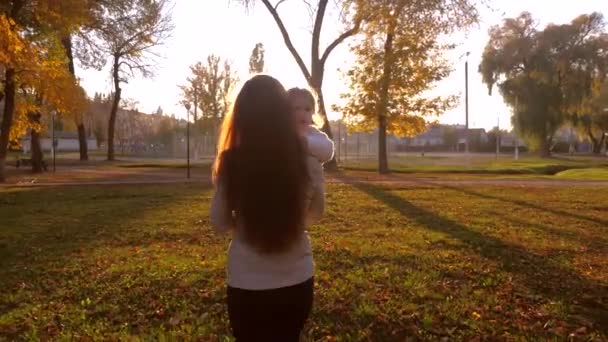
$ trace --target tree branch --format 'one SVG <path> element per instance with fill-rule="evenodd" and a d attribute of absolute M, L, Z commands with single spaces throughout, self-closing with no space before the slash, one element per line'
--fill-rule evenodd
<path fill-rule="evenodd" d="M 312 36 L 312 48 L 311 46 L 312 60 L 313 62 L 319 59 L 319 52 L 320 35 L 322 27 L 324 17 L 328 1 L 329 0 L 320 0 L 319 3 L 315 20 L 314 25 Z"/>
<path fill-rule="evenodd" d="M 285 44 L 296 61 L 302 72 L 307 80 L 309 80 L 311 76 L 309 71 L 301 57 L 295 48 L 292 42 L 288 32 L 285 27 L 278 13 L 269 1 L 270 0 L 262 0 L 262 1 L 272 16 L 280 30 L 285 43 Z"/>
<path fill-rule="evenodd" d="M 278 8 L 280 4 L 281 4 L 287 0 L 280 0 L 280 2 L 279 0 L 275 6 L 274 5 L 274 9 L 276 12 Z"/>
<path fill-rule="evenodd" d="M 350 37 L 358 33 L 358 32 L 360 28 L 361 22 L 362 21 L 358 20 L 357 21 L 354 26 L 354 27 L 348 30 L 343 33 L 327 47 L 321 58 L 321 64 L 324 65 L 330 54 L 335 48 L 345 40 Z"/>

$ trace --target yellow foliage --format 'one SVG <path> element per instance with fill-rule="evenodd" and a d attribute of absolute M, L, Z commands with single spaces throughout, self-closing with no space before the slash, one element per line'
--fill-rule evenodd
<path fill-rule="evenodd" d="M 429 97 L 429 93 L 437 82 L 449 75 L 451 67 L 441 55 L 454 46 L 440 42 L 440 37 L 460 27 L 467 26 L 477 19 L 475 8 L 470 1 L 454 2 L 447 1 L 415 2 L 404 0 L 397 0 L 389 2 L 368 1 L 360 0 L 357 4 L 357 15 L 364 18 L 359 39 L 351 46 L 351 50 L 356 57 L 356 62 L 346 75 L 350 83 L 348 93 L 342 95 L 344 106 L 335 106 L 334 110 L 341 111 L 351 129 L 357 131 L 371 131 L 379 127 L 380 118 L 386 118 L 386 128 L 388 132 L 401 137 L 413 136 L 425 130 L 427 124 L 433 116 L 437 116 L 454 106 L 456 98 L 452 96 L 442 97 Z"/>
<path fill-rule="evenodd" d="M 40 130 L 40 127 L 34 127 L 35 123 L 28 119 L 28 114 L 37 112 L 47 116 L 53 110 L 66 115 L 74 116 L 76 120 L 81 120 L 80 116 L 87 110 L 86 94 L 69 71 L 67 65 L 67 58 L 57 35 L 26 35 L 25 30 L 4 15 L 0 15 L 0 63 L 6 68 L 10 68 L 16 70 L 16 78 L 17 92 L 15 100 L 16 105 L 14 115 L 13 125 L 10 132 L 10 140 L 14 141 L 25 134 L 29 128 Z"/>

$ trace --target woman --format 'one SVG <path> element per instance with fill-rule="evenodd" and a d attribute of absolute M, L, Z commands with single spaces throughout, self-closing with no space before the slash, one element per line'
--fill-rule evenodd
<path fill-rule="evenodd" d="M 259 74 L 246 82 L 238 95 L 231 114 L 224 121 L 214 173 L 215 192 L 211 206 L 211 223 L 219 232 L 232 232 L 233 239 L 228 252 L 228 312 L 233 333 L 237 341 L 297 341 L 312 307 L 313 295 L 313 261 L 310 242 L 305 230 L 310 221 L 321 217 L 324 207 L 324 193 L 322 169 L 317 159 L 307 156 L 304 140 L 298 136 L 295 117 L 291 113 L 285 90 L 275 78 Z"/>

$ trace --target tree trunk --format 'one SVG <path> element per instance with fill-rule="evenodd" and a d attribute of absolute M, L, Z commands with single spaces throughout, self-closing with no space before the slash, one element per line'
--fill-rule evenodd
<path fill-rule="evenodd" d="M 5 84 L 4 95 L 5 99 L 4 106 L 4 111 L 1 124 L 0 125 L 0 182 L 4 182 L 6 180 L 5 169 L 5 165 L 8 149 L 9 140 L 11 127 L 12 127 L 15 107 L 15 97 L 16 93 L 15 76 L 15 70 L 11 68 L 5 70 Z"/>
<path fill-rule="evenodd" d="M 313 89 L 317 96 L 317 103 L 319 116 L 320 114 L 323 119 L 323 124 L 322 131 L 327 134 L 329 138 L 333 140 L 333 136 L 330 125 L 325 106 L 323 94 L 322 89 L 322 83 L 323 71 L 316 71 L 311 78 L 310 83 L 311 88 Z M 331 160 L 324 165 L 326 170 L 335 171 L 338 169 L 338 166 L 335 153 Z"/>
<path fill-rule="evenodd" d="M 87 143 L 86 130 L 84 124 L 75 118 L 78 132 L 79 146 L 80 161 L 88 161 L 88 148 Z M 62 39 L 62 44 L 65 50 L 68 61 L 68 69 L 75 78 L 75 70 L 73 52 L 71 37 L 68 33 L 68 35 Z M 76 115 L 76 118 L 80 116 Z"/>
<path fill-rule="evenodd" d="M 604 134 L 603 133 L 599 143 L 598 144 L 598 154 L 602 152 L 602 149 L 606 142 L 606 135 Z"/>
<path fill-rule="evenodd" d="M 115 55 L 114 59 L 113 72 L 114 90 L 114 94 L 109 121 L 108 128 L 108 138 L 107 145 L 108 143 L 107 154 L 107 160 L 111 161 L 115 160 L 114 139 L 115 129 L 115 125 L 121 96 L 121 92 L 119 74 L 119 57 Z"/>
<path fill-rule="evenodd" d="M 551 157 L 551 140 L 545 139 L 543 139 L 539 148 L 539 156 L 542 158 L 547 158 Z"/>
<path fill-rule="evenodd" d="M 389 90 L 391 79 L 391 72 L 394 32 L 394 28 L 392 25 L 387 32 L 386 39 L 384 46 L 384 58 L 383 77 L 379 97 L 380 97 L 380 101 L 378 109 L 378 146 L 379 150 L 378 161 L 378 170 L 380 174 L 385 174 L 389 172 L 387 149 L 387 115 L 389 96 Z"/>
<path fill-rule="evenodd" d="M 599 141 L 594 135 L 592 130 L 591 127 L 586 127 L 588 136 L 591 141 L 592 145 L 592 152 L 595 154 L 599 154 L 601 149 L 601 145 Z"/>
<path fill-rule="evenodd" d="M 387 146 L 386 117 L 385 115 L 379 115 L 378 120 L 379 120 L 378 125 L 378 146 L 379 150 L 378 163 L 378 170 L 380 174 L 385 174 L 389 173 L 388 159 L 387 152 Z"/>
<path fill-rule="evenodd" d="M 32 173 L 41 173 L 44 171 L 43 162 L 43 154 L 41 146 L 40 136 L 40 132 L 32 128 L 31 133 L 31 151 Z M 35 114 L 34 121 L 40 122 L 40 114 Z"/>
<path fill-rule="evenodd" d="M 79 147 L 80 157 L 80 161 L 87 161 L 88 159 L 88 145 L 86 131 L 85 127 L 83 123 L 79 123 L 77 127 L 78 131 Z"/>

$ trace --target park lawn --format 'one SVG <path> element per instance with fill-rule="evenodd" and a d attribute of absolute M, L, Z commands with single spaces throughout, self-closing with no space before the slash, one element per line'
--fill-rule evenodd
<path fill-rule="evenodd" d="M 353 340 L 402 341 L 406 336 L 421 340 L 528 339 L 559 339 L 605 340 L 608 336 L 608 187 L 457 187 L 449 186 L 385 187 L 363 183 L 328 185 L 328 209 L 324 220 L 310 229 L 317 266 L 315 307 L 304 335 L 310 341 L 349 341 Z M 76 339 L 91 340 L 181 340 L 228 341 L 229 329 L 224 301 L 226 249 L 230 240 L 212 233 L 207 219 L 211 190 L 201 185 L 124 186 L 0 189 L 0 340 Z"/>
<path fill-rule="evenodd" d="M 501 155 L 500 159 L 495 159 L 489 154 L 473 154 L 468 157 L 461 155 L 429 155 L 424 157 L 409 155 L 392 157 L 389 161 L 389 166 L 392 172 L 398 173 L 457 174 L 485 175 L 536 176 L 552 176 L 562 171 L 592 168 L 608 168 L 608 158 L 601 157 L 569 156 L 559 156 L 552 158 L 538 158 L 530 156 L 522 156 L 520 160 L 513 160 L 511 156 Z M 341 162 L 341 167 L 346 170 L 359 171 L 377 171 L 377 160 L 371 159 L 352 159 Z"/>
<path fill-rule="evenodd" d="M 582 179 L 593 180 L 608 180 L 608 166 L 603 168 L 596 168 L 578 169 L 574 169 L 563 171 L 555 175 L 557 178 L 564 179 L 574 179 L 578 180 Z"/>

